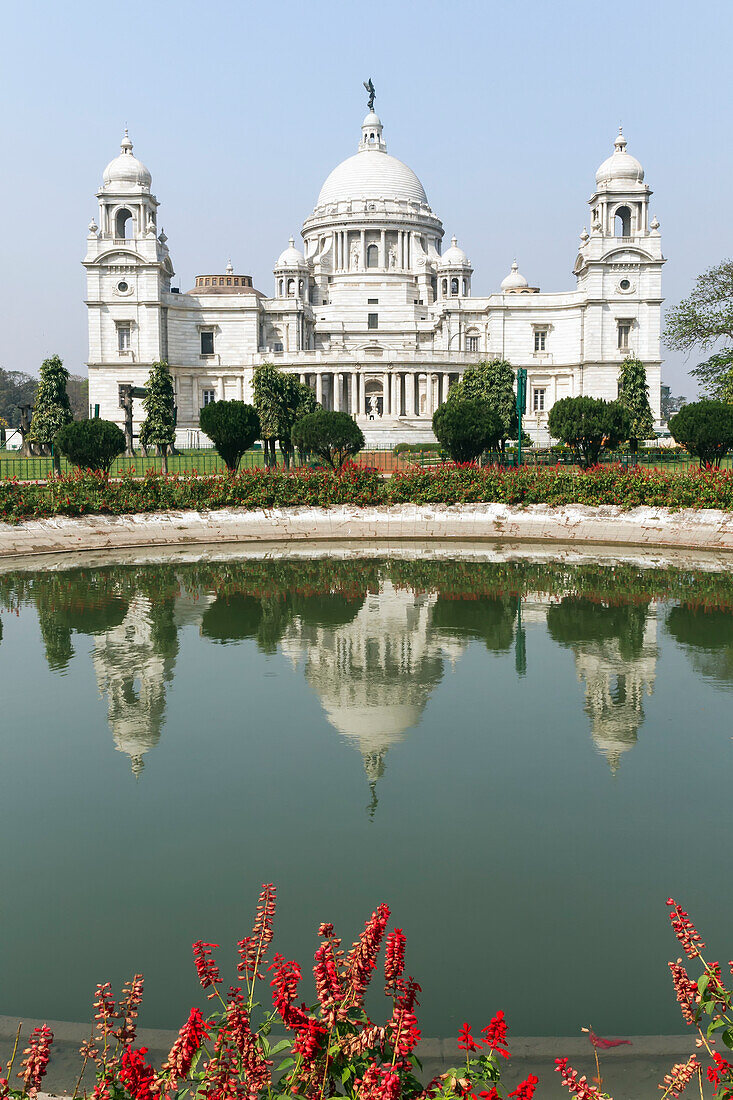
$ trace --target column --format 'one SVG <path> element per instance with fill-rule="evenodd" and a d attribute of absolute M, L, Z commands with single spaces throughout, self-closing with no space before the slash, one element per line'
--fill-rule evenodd
<path fill-rule="evenodd" d="M 392 388 L 391 409 L 393 418 L 401 417 L 401 375 L 395 371 L 392 376 Z"/>
<path fill-rule="evenodd" d="M 417 416 L 417 394 L 416 375 L 414 371 L 411 371 L 406 374 L 406 416 Z"/>
<path fill-rule="evenodd" d="M 390 384 L 390 374 L 385 372 L 383 375 L 383 398 L 382 415 L 387 417 L 390 413 L 390 402 L 389 398 Z"/>
<path fill-rule="evenodd" d="M 360 260 L 360 270 L 366 270 L 366 250 L 365 229 L 360 230 L 360 249 L 361 253 Z"/>
<path fill-rule="evenodd" d="M 383 271 L 388 269 L 386 249 L 386 230 L 382 229 L 380 243 L 381 261 L 380 265 Z"/>
<path fill-rule="evenodd" d="M 442 379 L 442 402 L 446 402 L 449 393 L 450 377 L 449 373 L 445 372 L 444 371 Z"/>
<path fill-rule="evenodd" d="M 359 372 L 358 389 L 358 403 L 357 414 L 363 416 L 366 414 L 365 401 L 365 376 L 363 371 Z"/>
<path fill-rule="evenodd" d="M 306 380 L 306 376 L 305 373 L 300 373 L 299 379 L 301 384 L 305 384 Z"/>
<path fill-rule="evenodd" d="M 322 375 L 319 371 L 316 375 L 316 400 L 320 403 L 322 403 L 323 397 L 323 380 Z"/>
<path fill-rule="evenodd" d="M 333 394 L 333 407 L 334 411 L 341 411 L 341 399 L 342 379 L 342 375 L 337 372 L 332 375 L 334 383 Z"/>

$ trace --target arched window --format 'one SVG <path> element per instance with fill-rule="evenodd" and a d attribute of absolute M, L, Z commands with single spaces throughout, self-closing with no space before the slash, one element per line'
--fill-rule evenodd
<path fill-rule="evenodd" d="M 377 268 L 379 265 L 379 250 L 377 244 L 370 244 L 367 248 L 367 268 Z"/>
<path fill-rule="evenodd" d="M 451 296 L 458 296 L 459 292 L 459 278 L 455 277 L 451 279 Z"/>
<path fill-rule="evenodd" d="M 447 296 L 448 290 L 448 284 L 447 279 L 443 279 L 442 282 L 442 292 L 443 296 Z"/>
<path fill-rule="evenodd" d="M 284 288 L 284 282 L 281 278 L 279 281 L 279 296 L 281 297 L 283 296 Z"/>
<path fill-rule="evenodd" d="M 132 214 L 129 209 L 123 208 L 117 211 L 115 222 L 115 237 L 119 239 L 131 239 L 133 235 L 133 228 L 134 226 Z"/>
<path fill-rule="evenodd" d="M 614 236 L 627 237 L 631 236 L 631 214 L 630 209 L 626 206 L 621 206 L 616 211 L 614 221 Z"/>
<path fill-rule="evenodd" d="M 304 284 L 303 279 L 299 280 L 299 294 L 302 295 L 303 293 L 304 288 Z"/>
<path fill-rule="evenodd" d="M 462 295 L 465 296 L 467 295 L 467 282 L 465 278 L 462 281 Z"/>
<path fill-rule="evenodd" d="M 287 295 L 292 297 L 295 293 L 295 280 L 291 277 L 287 282 Z"/>

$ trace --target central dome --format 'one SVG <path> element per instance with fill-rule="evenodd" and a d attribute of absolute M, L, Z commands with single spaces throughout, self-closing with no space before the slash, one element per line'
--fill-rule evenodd
<path fill-rule="evenodd" d="M 362 139 L 357 153 L 340 163 L 328 176 L 321 189 L 316 204 L 317 208 L 327 204 L 360 200 L 381 199 L 414 202 L 428 206 L 426 193 L 416 174 L 405 164 L 387 153 L 382 136 L 382 125 L 377 115 L 370 111 L 362 126 Z"/>

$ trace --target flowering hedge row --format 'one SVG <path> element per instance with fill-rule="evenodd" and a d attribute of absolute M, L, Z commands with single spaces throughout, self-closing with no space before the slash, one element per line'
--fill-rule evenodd
<path fill-rule="evenodd" d="M 583 472 L 565 467 L 479 468 L 472 465 L 444 464 L 432 469 L 409 468 L 383 480 L 377 471 L 348 465 L 338 473 L 322 470 L 277 471 L 246 470 L 233 477 L 218 474 L 202 477 L 178 475 L 127 476 L 109 483 L 101 474 L 81 473 L 39 484 L 0 481 L 0 519 L 11 522 L 26 518 L 62 515 L 109 514 L 113 515 L 187 509 L 208 510 L 227 507 L 258 508 L 352 504 L 359 506 L 401 503 L 473 503 L 614 505 L 629 508 L 642 505 L 678 508 L 733 508 L 733 471 L 698 470 L 673 472 L 637 467 L 599 466 Z"/>

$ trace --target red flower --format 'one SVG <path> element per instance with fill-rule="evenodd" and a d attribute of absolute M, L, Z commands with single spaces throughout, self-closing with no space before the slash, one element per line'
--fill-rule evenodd
<path fill-rule="evenodd" d="M 585 1075 L 578 1077 L 578 1073 L 568 1065 L 568 1058 L 557 1058 L 556 1063 L 556 1072 L 560 1072 L 562 1077 L 562 1083 L 577 1100 L 602 1100 L 602 1094 L 596 1087 L 588 1084 Z"/>
<path fill-rule="evenodd" d="M 509 1098 L 514 1097 L 518 1100 L 532 1100 L 538 1080 L 537 1076 L 530 1074 L 515 1090 L 509 1093 Z"/>
<path fill-rule="evenodd" d="M 385 974 L 385 993 L 387 997 L 395 991 L 397 982 L 404 970 L 406 937 L 401 929 L 395 928 L 389 934 L 386 941 L 385 960 L 384 966 Z"/>
<path fill-rule="evenodd" d="M 510 1052 L 506 1049 L 507 1035 L 507 1025 L 504 1010 L 499 1010 L 487 1026 L 482 1029 L 483 1040 L 484 1044 L 494 1052 L 506 1058 L 510 1057 Z"/>
<path fill-rule="evenodd" d="M 50 1048 L 53 1041 L 53 1032 L 44 1024 L 40 1027 L 36 1027 L 31 1034 L 28 1047 L 24 1051 L 24 1059 L 21 1064 L 22 1068 L 18 1075 L 23 1081 L 24 1091 L 38 1090 L 45 1075 L 50 1056 Z"/>
<path fill-rule="evenodd" d="M 155 1082 L 155 1073 L 152 1067 L 146 1063 L 144 1056 L 149 1048 L 143 1047 L 135 1050 L 129 1046 L 123 1052 L 119 1073 L 119 1077 L 134 1100 L 153 1100 L 153 1094 L 152 1087 Z"/>
<path fill-rule="evenodd" d="M 664 1090 L 664 1096 L 670 1095 L 673 1100 L 677 1099 L 700 1067 L 696 1055 L 692 1054 L 685 1063 L 675 1064 L 669 1073 L 664 1076 L 663 1084 L 658 1087 Z"/>
<path fill-rule="evenodd" d="M 302 976 L 300 966 L 294 961 L 286 962 L 283 956 L 278 953 L 269 969 L 275 972 L 270 984 L 273 989 L 273 1003 L 287 1027 L 293 1027 L 296 1018 L 302 1017 L 302 1012 L 296 1009 L 297 1017 L 293 1013 L 293 1005 L 297 996 L 298 986 Z"/>
<path fill-rule="evenodd" d="M 676 963 L 669 963 L 677 999 L 680 1004 L 682 1016 L 688 1024 L 694 1024 L 696 1020 L 696 1011 L 700 1002 L 700 996 L 697 983 L 690 978 L 682 964 L 682 960 L 678 959 Z"/>
<path fill-rule="evenodd" d="M 458 1041 L 459 1049 L 469 1052 L 477 1051 L 479 1049 L 471 1033 L 470 1025 L 466 1021 L 459 1032 Z"/>
<path fill-rule="evenodd" d="M 358 940 L 353 944 L 346 961 L 348 976 L 347 998 L 353 1006 L 360 1004 L 376 964 L 376 959 L 390 914 L 389 907 L 383 903 L 372 914 Z"/>
<path fill-rule="evenodd" d="M 221 983 L 221 979 L 219 969 L 212 954 L 212 950 L 219 947 L 219 944 L 207 943 L 198 940 L 193 946 L 194 961 L 201 986 L 203 990 Z M 215 990 L 209 995 L 209 999 L 215 995 Z"/>
<path fill-rule="evenodd" d="M 144 979 L 142 974 L 136 974 L 131 981 L 127 983 L 123 989 L 123 998 L 121 1002 L 119 1014 L 124 1022 L 117 1031 L 117 1037 L 120 1042 L 126 1045 L 130 1045 L 134 1042 L 136 1035 L 136 1022 L 143 994 L 143 987 Z"/>
<path fill-rule="evenodd" d="M 670 918 L 675 934 L 689 958 L 699 957 L 700 951 L 705 945 L 686 912 L 670 897 L 666 903 L 671 909 Z"/>
<path fill-rule="evenodd" d="M 314 957 L 315 964 L 313 970 L 317 994 L 324 1016 L 331 1027 L 336 1019 L 342 1016 L 344 1011 L 343 1006 L 344 996 L 337 968 L 332 942 L 328 940 L 321 944 L 317 950 Z"/>
<path fill-rule="evenodd" d="M 258 902 L 252 935 L 245 938 L 239 942 L 238 947 L 241 961 L 238 965 L 238 971 L 247 979 L 263 978 L 262 971 L 266 951 L 273 937 L 273 926 L 276 904 L 276 889 L 273 883 L 263 885 Z"/>
<path fill-rule="evenodd" d="M 707 1073 L 708 1079 L 717 1088 L 722 1078 L 726 1075 L 730 1075 L 733 1068 L 719 1053 L 713 1052 L 712 1056 L 715 1065 L 707 1067 Z"/>
<path fill-rule="evenodd" d="M 110 1037 L 113 1031 L 112 1022 L 117 1016 L 115 1002 L 112 996 L 110 982 L 98 984 L 94 1002 L 96 1027 L 100 1040 Z"/>
<path fill-rule="evenodd" d="M 199 1009 L 195 1007 L 190 1010 L 188 1019 L 180 1030 L 177 1038 L 162 1068 L 162 1072 L 169 1075 L 170 1084 L 172 1088 L 176 1088 L 178 1080 L 186 1077 L 190 1069 L 195 1055 L 203 1043 L 209 1036 L 208 1028 Z"/>

